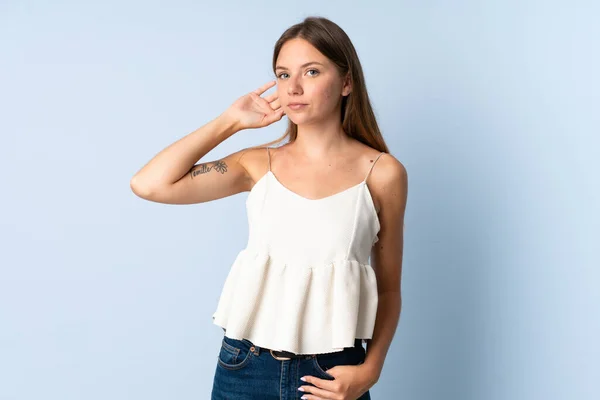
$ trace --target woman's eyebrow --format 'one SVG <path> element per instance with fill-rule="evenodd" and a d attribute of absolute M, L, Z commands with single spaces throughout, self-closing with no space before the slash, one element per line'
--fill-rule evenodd
<path fill-rule="evenodd" d="M 304 68 L 305 67 L 314 64 L 320 64 L 318 65 L 324 66 L 324 65 L 320 63 L 315 61 L 311 61 L 311 62 L 306 63 L 300 66 L 300 68 Z M 275 70 L 282 69 L 287 69 L 287 67 L 281 66 L 276 66 Z"/>

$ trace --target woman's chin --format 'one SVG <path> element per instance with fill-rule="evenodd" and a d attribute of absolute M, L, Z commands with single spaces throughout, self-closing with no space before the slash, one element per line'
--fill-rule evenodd
<path fill-rule="evenodd" d="M 295 124 L 298 125 L 306 124 L 307 123 L 309 119 L 302 116 L 294 115 L 287 115 L 288 119 Z"/>

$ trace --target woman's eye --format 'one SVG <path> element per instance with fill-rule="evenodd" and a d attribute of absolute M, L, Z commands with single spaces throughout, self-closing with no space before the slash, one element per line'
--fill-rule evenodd
<path fill-rule="evenodd" d="M 313 74 L 309 76 L 314 76 L 318 74 L 319 72 L 319 71 L 315 69 L 310 69 L 312 70 L 308 70 L 307 72 L 311 72 L 312 71 L 316 72 L 316 74 Z M 282 73 L 276 76 L 280 79 L 281 79 L 283 75 L 287 75 L 287 73 Z"/>

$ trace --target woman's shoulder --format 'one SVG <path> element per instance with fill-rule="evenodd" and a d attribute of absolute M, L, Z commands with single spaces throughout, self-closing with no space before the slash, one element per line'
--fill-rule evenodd
<path fill-rule="evenodd" d="M 375 149 L 375 152 L 369 155 L 369 159 L 373 162 L 377 159 L 377 168 L 381 171 L 377 174 L 383 179 L 389 179 L 406 173 L 406 169 L 403 163 L 399 160 L 392 154 L 388 152 L 382 152 Z"/>
<path fill-rule="evenodd" d="M 255 184 L 269 169 L 269 157 L 272 156 L 273 148 L 268 146 L 257 146 L 255 147 L 251 147 L 245 148 L 239 151 L 240 156 L 238 161 L 246 170 L 248 174 L 252 179 Z"/>
<path fill-rule="evenodd" d="M 399 195 L 402 197 L 407 185 L 407 172 L 405 166 L 392 154 L 388 152 L 375 149 L 365 145 L 366 149 L 363 154 L 364 160 L 363 162 L 368 165 L 367 180 L 367 184 L 378 214 L 383 205 L 387 203 L 393 202 L 393 198 Z"/>
<path fill-rule="evenodd" d="M 361 142 L 359 142 L 357 150 L 358 153 L 365 163 L 369 164 L 380 171 L 377 175 L 383 176 L 394 175 L 405 173 L 405 169 L 404 166 L 394 155 L 387 151 L 383 151 L 379 150 Z M 376 167 L 372 164 L 377 163 Z"/>

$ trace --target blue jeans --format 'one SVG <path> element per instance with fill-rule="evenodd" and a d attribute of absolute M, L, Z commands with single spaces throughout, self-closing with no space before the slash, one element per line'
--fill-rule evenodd
<path fill-rule="evenodd" d="M 224 336 L 219 351 L 211 396 L 211 400 L 299 400 L 304 393 L 296 389 L 301 386 L 314 386 L 310 383 L 301 381 L 300 377 L 307 375 L 315 376 L 321 379 L 334 380 L 333 376 L 329 375 L 326 370 L 339 365 L 358 365 L 364 363 L 366 352 L 361 339 L 355 339 L 355 346 L 346 348 L 342 351 L 333 353 L 305 355 L 301 358 L 293 358 L 289 360 L 278 360 L 273 357 L 268 349 L 260 348 L 247 339 L 238 340 Z M 370 393 L 368 391 L 356 400 L 371 400 Z"/>

